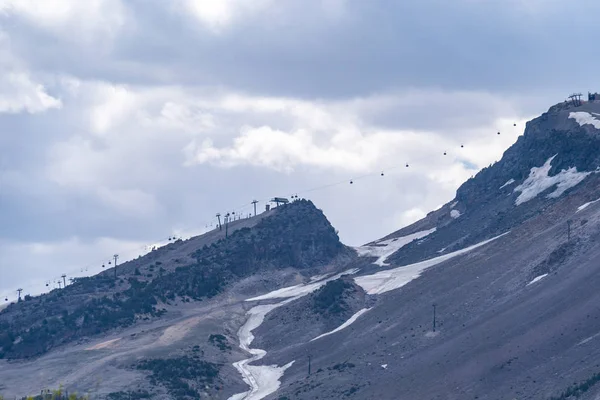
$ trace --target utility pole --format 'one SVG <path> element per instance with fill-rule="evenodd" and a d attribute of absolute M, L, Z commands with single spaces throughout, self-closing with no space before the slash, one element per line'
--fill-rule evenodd
<path fill-rule="evenodd" d="M 218 219 L 218 223 L 219 229 L 220 231 L 222 227 L 221 224 L 220 218 L 221 214 L 219 213 L 217 213 L 216 216 Z"/>
<path fill-rule="evenodd" d="M 57 280 L 57 283 L 59 287 L 60 290 L 61 288 L 61 284 L 63 283 L 59 280 L 58 282 Z"/>
<path fill-rule="evenodd" d="M 64 274 L 60 276 L 63 278 L 63 287 L 66 287 L 66 274 Z"/>
<path fill-rule="evenodd" d="M 253 200 L 252 203 L 254 207 L 254 216 L 256 216 L 256 205 L 258 202 L 257 200 Z"/>
<path fill-rule="evenodd" d="M 117 278 L 117 266 L 118 254 L 114 254 L 113 256 L 114 260 L 114 273 L 115 281 Z"/>
<path fill-rule="evenodd" d="M 20 288 L 18 290 L 17 288 L 18 296 L 18 302 L 22 301 L 21 300 L 21 292 L 24 290 Z"/>
<path fill-rule="evenodd" d="M 436 330 L 436 304 L 433 304 L 433 332 L 437 331 Z"/>
<path fill-rule="evenodd" d="M 226 239 L 228 236 L 228 226 L 229 218 L 230 214 L 228 212 L 225 216 L 226 235 Z"/>

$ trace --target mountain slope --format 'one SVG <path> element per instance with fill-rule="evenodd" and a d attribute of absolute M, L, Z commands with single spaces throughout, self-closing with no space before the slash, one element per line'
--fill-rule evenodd
<path fill-rule="evenodd" d="M 593 399 L 600 394 L 600 345 L 600 261 L 600 103 L 584 103 L 580 108 L 561 103 L 527 124 L 525 134 L 496 162 L 459 187 L 456 198 L 418 222 L 355 250 L 343 246 L 325 216 L 308 201 L 298 201 L 249 220 L 237 221 L 227 239 L 219 230 L 185 242 L 180 241 L 120 267 L 121 280 L 113 281 L 110 271 L 48 295 L 12 306 L 0 313 L 0 345 L 5 358 L 37 357 L 33 360 L 0 361 L 0 379 L 9 395 L 38 392 L 42 387 L 64 385 L 82 391 L 92 391 L 99 399 L 125 395 L 140 389 L 159 399 L 202 398 L 239 400 L 276 399 L 568 399 Z"/>
<path fill-rule="evenodd" d="M 459 188 L 455 199 L 416 223 L 370 244 L 385 247 L 412 235 L 418 236 L 386 259 L 388 272 L 375 272 L 382 266 L 365 268 L 367 276 L 354 278 L 357 283 L 391 285 L 399 289 L 372 290 L 375 306 L 342 331 L 321 339 L 270 353 L 262 362 L 278 364 L 295 358 L 295 364 L 287 370 L 278 393 L 267 398 L 312 399 L 316 398 L 459 399 L 567 398 L 572 393 L 591 399 L 600 393 L 599 374 L 600 293 L 597 289 L 600 279 L 600 204 L 591 202 L 600 198 L 600 103 L 585 103 L 581 107 L 559 104 L 528 124 L 525 133 L 504 155 L 501 161 L 483 170 Z M 505 235 L 465 254 L 450 258 L 442 256 L 501 234 Z M 307 354 L 312 354 L 312 374 L 307 378 Z M 432 324 L 434 303 L 436 307 L 436 331 Z"/>

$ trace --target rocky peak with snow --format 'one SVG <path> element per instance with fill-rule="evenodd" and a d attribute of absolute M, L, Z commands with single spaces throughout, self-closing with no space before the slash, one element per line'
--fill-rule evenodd
<path fill-rule="evenodd" d="M 390 257 L 388 263 L 408 263 L 427 256 L 437 256 L 441 249 L 449 251 L 481 241 L 502 233 L 538 215 L 574 191 L 579 191 L 586 201 L 597 199 L 600 179 L 600 102 L 583 102 L 581 106 L 562 103 L 551 107 L 547 112 L 527 123 L 524 134 L 504 153 L 501 160 L 484 169 L 463 184 L 457 191 L 455 199 L 416 223 L 386 237 L 385 239 L 400 238 L 431 229 L 437 229 L 423 240 L 411 242 Z"/>
<path fill-rule="evenodd" d="M 565 179 L 555 178 L 547 182 L 544 190 L 554 188 L 563 181 L 571 181 L 576 184 L 580 182 L 575 178 L 576 174 L 596 171 L 600 166 L 600 102 L 584 103 L 578 107 L 562 103 L 551 107 L 549 111 L 527 123 L 524 134 L 504 154 L 501 160 L 493 165 L 480 171 L 475 177 L 468 180 L 458 189 L 456 199 L 467 207 L 474 206 L 499 195 L 513 192 L 517 196 L 523 192 L 514 189 L 530 178 L 538 179 L 539 174 L 551 178 L 566 173 Z M 571 184 L 564 182 L 563 188 Z M 522 189 L 532 185 L 526 184 Z"/>

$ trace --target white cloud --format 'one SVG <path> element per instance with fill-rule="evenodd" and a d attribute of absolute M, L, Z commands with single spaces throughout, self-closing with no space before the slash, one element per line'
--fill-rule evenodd
<path fill-rule="evenodd" d="M 210 140 L 205 140 L 197 150 L 194 160 L 197 164 L 210 163 L 229 167 L 246 164 L 268 167 L 281 171 L 291 171 L 297 166 L 313 166 L 325 168 L 342 169 L 353 171 L 365 171 L 376 166 L 379 157 L 383 152 L 386 142 L 397 142 L 400 137 L 381 135 L 374 135 L 367 137 L 359 137 L 345 148 L 339 144 L 344 140 L 344 134 L 336 135 L 331 139 L 331 143 L 325 146 L 320 146 L 316 144 L 312 134 L 308 130 L 300 129 L 289 133 L 266 126 L 256 128 L 246 127 L 242 128 L 240 136 L 235 138 L 231 147 L 219 149 L 214 147 Z"/>
<path fill-rule="evenodd" d="M 24 72 L 10 72 L 4 73 L 0 77 L 0 113 L 19 113 L 25 111 L 32 113 L 36 113 L 55 108 L 61 108 L 62 104 L 61 100 L 49 95 L 43 85 L 33 82 L 28 74 Z"/>
<path fill-rule="evenodd" d="M 125 10 L 120 0 L 46 0 L 42 1 L 32 0 L 0 0 L 0 14 L 7 16 L 17 16 L 23 18 L 35 26 L 52 32 L 70 41 L 102 41 L 108 38 L 113 39 L 125 22 Z"/>
<path fill-rule="evenodd" d="M 418 207 L 414 207 L 407 210 L 400 210 L 396 212 L 393 219 L 395 224 L 398 229 L 402 227 L 407 226 L 425 217 L 427 212 L 422 209 Z"/>
<path fill-rule="evenodd" d="M 35 113 L 42 112 L 54 108 L 61 108 L 62 104 L 61 100 L 49 94 L 46 88 L 34 78 L 20 59 L 13 54 L 9 38 L 0 29 L 0 113 L 17 113 L 24 112 Z"/>
<path fill-rule="evenodd" d="M 188 12 L 215 33 L 219 33 L 225 28 L 242 18 L 251 16 L 263 10 L 271 4 L 273 0 L 221 0 L 217 1 L 211 0 L 182 0 L 183 10 Z"/>

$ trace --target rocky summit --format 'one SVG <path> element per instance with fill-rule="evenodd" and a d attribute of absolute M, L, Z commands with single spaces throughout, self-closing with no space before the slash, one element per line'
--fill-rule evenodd
<path fill-rule="evenodd" d="M 99 399 L 142 398 L 171 399 L 287 400 L 306 399 L 590 399 L 600 398 L 600 154 L 600 102 L 591 101 L 576 105 L 562 102 L 528 123 L 524 133 L 498 162 L 482 170 L 458 189 L 455 198 L 415 223 L 356 249 L 343 245 L 324 214 L 309 200 L 298 200 L 185 241 L 177 241 L 99 275 L 77 280 L 63 289 L 12 304 L 0 312 L 0 393 L 10 397 L 37 394 L 48 388 L 63 388 Z"/>

